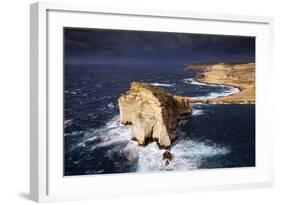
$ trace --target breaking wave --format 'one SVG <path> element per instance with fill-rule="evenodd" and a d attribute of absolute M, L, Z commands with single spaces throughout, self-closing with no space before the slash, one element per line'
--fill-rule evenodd
<path fill-rule="evenodd" d="M 173 170 L 187 170 L 200 168 L 203 161 L 207 158 L 224 155 L 230 152 L 228 148 L 215 144 L 188 139 L 188 134 L 181 131 L 182 130 L 177 130 L 177 134 L 180 140 L 174 142 L 171 147 L 171 152 L 173 156 L 173 159 L 167 167 L 161 157 L 166 149 L 160 149 L 156 142 L 153 142 L 145 146 L 139 146 L 137 142 L 131 140 L 131 127 L 127 126 L 121 125 L 119 119 L 119 115 L 117 115 L 107 123 L 105 127 L 91 131 L 84 135 L 83 141 L 77 145 L 77 147 L 84 146 L 89 146 L 92 151 L 98 148 L 103 148 L 107 149 L 106 157 L 113 160 L 116 155 L 124 156 L 129 162 L 137 162 L 137 166 L 135 171 L 142 172 L 150 171 Z M 96 172 L 101 170 L 92 170 Z M 199 109 L 197 113 L 200 113 Z"/>
<path fill-rule="evenodd" d="M 196 85 L 209 86 L 216 86 L 218 85 L 208 84 L 200 82 L 197 81 L 192 78 L 186 78 L 182 80 L 184 81 L 184 82 L 188 84 Z"/>
<path fill-rule="evenodd" d="M 151 83 L 151 85 L 165 87 L 173 87 L 174 85 L 175 84 L 171 84 L 157 83 Z"/>
<path fill-rule="evenodd" d="M 193 117 L 194 116 L 203 115 L 204 111 L 203 110 L 193 109 L 192 112 Z"/>
<path fill-rule="evenodd" d="M 225 88 L 224 89 L 223 91 L 213 92 L 208 93 L 207 95 L 201 96 L 192 97 L 192 99 L 210 99 L 232 95 L 241 91 L 237 88 L 230 86 L 224 85 L 212 84 L 202 83 L 197 81 L 192 78 L 187 78 L 182 80 L 188 84 L 204 86 L 215 87 Z"/>
<path fill-rule="evenodd" d="M 64 128 L 71 126 L 73 122 L 73 119 L 68 119 L 70 120 L 64 120 Z"/>
<path fill-rule="evenodd" d="M 230 88 L 222 92 L 213 92 L 209 93 L 206 95 L 202 96 L 192 97 L 192 99 L 211 99 L 221 97 L 229 96 L 239 92 L 239 89 L 237 88 L 232 87 L 228 86 Z"/>

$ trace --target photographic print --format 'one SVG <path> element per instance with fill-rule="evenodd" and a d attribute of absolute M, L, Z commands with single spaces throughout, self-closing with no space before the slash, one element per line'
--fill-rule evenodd
<path fill-rule="evenodd" d="M 255 167 L 255 37 L 165 32 L 64 27 L 64 33 L 64 172 L 64 176 L 128 173 L 170 171 L 184 171 L 200 169 L 246 167 Z"/>

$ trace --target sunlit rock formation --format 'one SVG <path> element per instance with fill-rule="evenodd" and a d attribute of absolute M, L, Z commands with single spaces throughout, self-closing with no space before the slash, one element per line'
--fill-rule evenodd
<path fill-rule="evenodd" d="M 119 97 L 120 121 L 124 124 L 132 124 L 132 139 L 137 140 L 140 145 L 145 145 L 148 141 L 152 139 L 158 142 L 159 146 L 167 148 L 171 145 L 171 141 L 175 138 L 175 132 L 178 120 L 181 116 L 192 112 L 188 98 L 174 95 L 162 88 L 147 83 L 133 82 L 131 84 L 130 90 Z"/>
<path fill-rule="evenodd" d="M 255 103 L 255 62 L 250 62 L 248 63 L 205 63 L 191 64 L 187 66 L 187 70 L 192 70 L 196 72 L 196 80 L 200 82 L 205 83 L 224 85 L 232 86 L 238 88 L 240 92 L 234 94 L 229 96 L 221 97 L 210 99 L 208 99 L 208 102 L 229 103 Z M 198 99 L 191 101 L 194 102 L 204 102 L 204 100 Z"/>

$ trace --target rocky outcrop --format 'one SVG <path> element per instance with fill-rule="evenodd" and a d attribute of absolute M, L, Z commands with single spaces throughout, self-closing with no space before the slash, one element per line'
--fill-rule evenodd
<path fill-rule="evenodd" d="M 178 120 L 181 116 L 192 112 L 188 98 L 174 95 L 162 88 L 147 83 L 136 82 L 132 82 L 130 88 L 131 89 L 118 98 L 120 113 L 120 121 L 124 124 L 132 124 L 132 139 L 137 140 L 140 145 L 145 145 L 148 141 L 152 139 L 158 142 L 159 146 L 168 148 L 171 144 L 171 142 L 175 137 L 175 132 Z"/>
<path fill-rule="evenodd" d="M 173 156 L 170 151 L 166 150 L 163 154 L 162 159 L 165 163 L 166 166 L 168 166 L 172 160 L 173 158 Z"/>

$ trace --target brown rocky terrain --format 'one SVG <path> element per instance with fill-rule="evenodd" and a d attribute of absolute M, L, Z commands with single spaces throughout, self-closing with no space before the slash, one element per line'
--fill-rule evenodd
<path fill-rule="evenodd" d="M 132 82 L 129 90 L 119 97 L 120 121 L 124 124 L 132 124 L 132 139 L 137 140 L 140 145 L 145 145 L 147 141 L 152 139 L 158 142 L 159 146 L 167 148 L 171 145 L 171 141 L 175 138 L 175 130 L 180 116 L 191 113 L 191 110 L 189 98 L 180 96 L 174 95 L 162 88 L 146 83 L 136 82 Z"/>
<path fill-rule="evenodd" d="M 241 91 L 229 96 L 214 98 L 206 100 L 207 99 L 200 99 L 192 100 L 192 102 L 205 102 L 232 103 L 255 103 L 255 63 L 203 63 L 201 64 L 192 64 L 187 67 L 188 70 L 193 70 L 197 72 L 196 80 L 200 82 L 214 84 L 220 84 L 232 86 L 237 88 Z"/>

